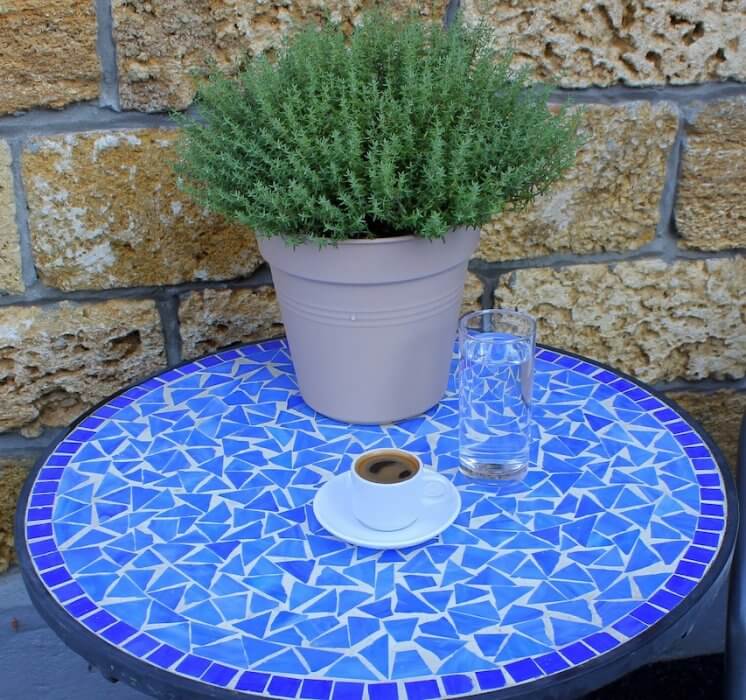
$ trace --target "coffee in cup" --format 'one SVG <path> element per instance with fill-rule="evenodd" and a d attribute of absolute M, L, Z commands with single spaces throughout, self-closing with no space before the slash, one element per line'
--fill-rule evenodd
<path fill-rule="evenodd" d="M 392 450 L 388 451 L 384 450 L 376 454 L 370 454 L 357 460 L 355 469 L 359 476 L 368 481 L 379 484 L 392 484 L 401 482 L 414 477 L 421 466 L 418 460 L 415 456 Z"/>
<path fill-rule="evenodd" d="M 351 508 L 357 519 L 369 528 L 382 531 L 395 531 L 411 525 L 420 515 L 424 506 L 424 495 L 423 464 L 416 455 L 394 448 L 381 448 L 360 454 L 355 460 L 350 473 L 351 501 Z"/>

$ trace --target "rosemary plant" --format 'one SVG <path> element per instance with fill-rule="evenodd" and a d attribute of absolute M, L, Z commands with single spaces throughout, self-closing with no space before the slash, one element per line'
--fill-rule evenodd
<path fill-rule="evenodd" d="M 435 240 L 456 226 L 479 227 L 495 217 L 509 203 L 523 205 L 545 191 L 573 162 L 578 144 L 578 114 L 548 108 L 551 86 L 531 84 L 527 71 L 511 69 L 511 55 L 494 49 L 492 32 L 486 26 L 470 27 L 459 21 L 448 28 L 414 18 L 394 19 L 378 11 L 368 15 L 349 37 L 335 25 L 303 30 L 291 39 L 273 62 L 263 56 L 246 62 L 233 77 L 214 69 L 197 91 L 198 118 L 177 117 L 182 126 L 176 169 L 185 190 L 199 203 L 268 236 L 281 235 L 291 242 L 372 238 L 412 234 Z"/>

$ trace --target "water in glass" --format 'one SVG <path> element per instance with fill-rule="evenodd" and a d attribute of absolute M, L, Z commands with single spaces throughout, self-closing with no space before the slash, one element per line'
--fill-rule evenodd
<path fill-rule="evenodd" d="M 462 331 L 459 367 L 460 459 L 463 470 L 470 475 L 492 478 L 503 478 L 521 473 L 527 467 L 530 450 L 534 336 L 487 330 L 470 332 Z"/>

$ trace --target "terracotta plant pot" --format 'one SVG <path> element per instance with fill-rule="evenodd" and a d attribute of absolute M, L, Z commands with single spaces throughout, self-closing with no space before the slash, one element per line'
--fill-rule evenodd
<path fill-rule="evenodd" d="M 270 265 L 300 390 L 306 403 L 323 415 L 350 423 L 384 423 L 405 419 L 427 410 L 440 400 L 446 388 L 467 265 L 478 244 L 479 230 L 460 227 L 448 233 L 443 240 L 430 241 L 413 236 L 342 242 L 322 247 L 310 242 L 292 248 L 279 237 L 259 238 L 260 251 Z"/>

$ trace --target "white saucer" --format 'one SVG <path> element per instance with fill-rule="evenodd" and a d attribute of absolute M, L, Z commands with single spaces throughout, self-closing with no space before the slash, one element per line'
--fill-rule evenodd
<path fill-rule="evenodd" d="M 377 549 L 397 549 L 416 545 L 433 538 L 450 526 L 459 514 L 461 509 L 461 501 L 459 493 L 450 481 L 436 472 L 425 470 L 424 474 L 426 493 L 443 500 L 437 507 L 423 508 L 423 514 L 411 525 L 395 531 L 381 531 L 372 529 L 362 524 L 352 513 L 350 504 L 349 471 L 340 474 L 324 484 L 316 494 L 313 504 L 314 514 L 321 525 L 332 534 L 341 539 L 352 544 Z"/>

